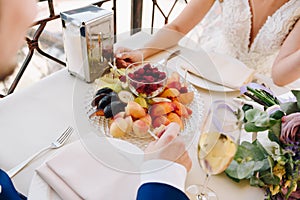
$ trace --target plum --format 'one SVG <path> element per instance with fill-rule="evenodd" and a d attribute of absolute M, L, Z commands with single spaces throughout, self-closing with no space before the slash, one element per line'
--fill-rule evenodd
<path fill-rule="evenodd" d="M 107 87 L 104 87 L 100 89 L 96 92 L 95 96 L 102 94 L 109 94 L 110 92 L 114 92 L 113 91 L 111 88 Z"/>

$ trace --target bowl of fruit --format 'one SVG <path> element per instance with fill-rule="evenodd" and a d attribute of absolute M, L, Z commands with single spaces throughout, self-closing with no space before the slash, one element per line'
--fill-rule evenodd
<path fill-rule="evenodd" d="M 130 64 L 126 69 L 125 71 L 126 79 L 129 89 L 137 96 L 141 96 L 147 98 L 151 98 L 156 96 L 160 94 L 164 89 L 167 82 L 167 70 L 165 65 L 148 61 L 141 61 L 143 62 L 138 62 Z"/>

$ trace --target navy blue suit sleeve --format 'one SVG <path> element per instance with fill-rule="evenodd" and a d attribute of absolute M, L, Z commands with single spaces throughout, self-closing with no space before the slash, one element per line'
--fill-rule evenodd
<path fill-rule="evenodd" d="M 165 184 L 161 183 L 144 183 L 138 190 L 137 196 L 136 200 L 189 200 L 189 198 L 180 190 L 170 185 Z"/>
<path fill-rule="evenodd" d="M 26 197 L 16 191 L 11 180 L 8 176 L 4 171 L 0 169 L 0 183 L 1 187 L 0 194 L 0 200 L 23 200 L 27 199 Z"/>

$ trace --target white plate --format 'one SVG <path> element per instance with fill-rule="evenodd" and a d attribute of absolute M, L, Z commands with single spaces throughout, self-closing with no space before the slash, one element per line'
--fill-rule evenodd
<path fill-rule="evenodd" d="M 48 184 L 36 173 L 35 173 L 31 182 L 29 189 L 28 196 L 28 200 L 62 200 L 57 194 L 54 190 L 52 190 Z M 143 154 L 143 151 L 137 147 L 128 142 L 122 140 L 111 138 L 105 138 L 116 147 L 119 149 L 129 151 L 127 152 L 138 154 Z M 46 161 L 50 160 L 53 156 L 69 147 L 71 146 L 69 145 L 82 145 L 79 140 L 76 142 L 72 143 L 63 147 L 60 149 L 54 154 L 53 154 L 46 159 Z M 122 188 L 122 185 L 117 186 L 116 184 L 116 188 Z M 136 190 L 131 192 L 135 194 Z M 129 185 L 132 183 L 128 183 Z M 122 191 L 125 192 L 127 191 Z"/>
<path fill-rule="evenodd" d="M 200 77 L 194 75 L 190 73 L 186 73 L 184 69 L 182 69 L 180 62 L 179 60 L 179 65 L 177 62 L 176 67 L 176 68 L 179 74 L 184 77 L 185 77 L 186 74 L 186 79 L 192 84 L 201 88 L 206 89 L 211 91 L 224 92 L 229 92 L 236 91 L 239 89 L 235 89 L 224 86 L 210 81 Z M 223 64 L 224 62 L 226 63 L 230 62 L 234 65 L 244 65 L 243 63 L 236 59 L 232 57 L 226 55 L 210 52 L 208 54 L 214 64 L 219 66 Z M 185 65 L 190 63 L 184 62 L 184 63 Z"/>
<path fill-rule="evenodd" d="M 36 173 L 35 173 L 31 182 L 28 195 L 28 200 L 42 200 L 40 199 L 47 200 L 62 200 L 57 194 L 56 192 L 52 190 L 46 182 L 44 182 L 42 178 Z"/>

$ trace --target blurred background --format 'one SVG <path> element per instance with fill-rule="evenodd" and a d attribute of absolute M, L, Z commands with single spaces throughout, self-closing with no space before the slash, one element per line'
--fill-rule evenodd
<path fill-rule="evenodd" d="M 170 23 L 182 10 L 186 5 L 186 0 L 143 0 L 142 11 L 142 30 L 150 33 L 152 21 L 153 3 L 157 4 L 160 7 L 155 6 L 153 25 L 154 30 L 162 27 L 165 23 L 165 19 L 162 13 L 167 16 Z M 35 50 L 31 60 L 15 90 L 16 91 L 23 89 L 56 71 L 57 71 L 65 67 L 41 55 Z M 43 51 L 64 62 L 65 62 L 65 57 L 62 36 L 62 27 L 60 18 L 58 18 L 47 23 L 47 24 L 39 39 L 39 46 Z M 132 0 L 116 0 L 116 21 L 117 41 L 123 40 L 130 36 L 131 22 L 131 12 Z M 88 5 L 100 1 L 94 0 L 53 0 L 55 14 L 59 14 L 60 12 L 70 10 Z M 18 53 L 18 66 L 13 74 L 4 81 L 0 83 L 0 94 L 6 94 L 29 51 L 25 41 L 24 45 Z M 47 0 L 42 0 L 38 2 L 38 14 L 36 18 L 36 21 L 46 18 L 50 16 Z M 105 9 L 112 10 L 113 6 L 113 1 L 106 1 L 101 7 Z M 32 38 L 38 26 L 34 26 L 29 29 L 27 37 Z"/>

